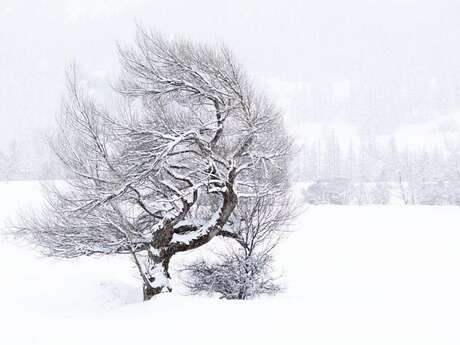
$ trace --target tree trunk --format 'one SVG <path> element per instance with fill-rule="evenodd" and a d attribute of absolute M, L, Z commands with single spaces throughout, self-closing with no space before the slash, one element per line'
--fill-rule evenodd
<path fill-rule="evenodd" d="M 156 295 L 163 292 L 171 292 L 172 290 L 169 282 L 170 276 L 168 269 L 169 269 L 169 260 L 164 260 L 164 261 L 153 264 L 150 269 L 147 273 L 147 281 L 144 281 L 143 288 L 143 293 L 144 301 L 148 301 Z"/>

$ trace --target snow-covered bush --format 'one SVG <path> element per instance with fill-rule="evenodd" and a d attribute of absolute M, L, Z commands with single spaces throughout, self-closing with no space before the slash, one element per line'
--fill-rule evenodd
<path fill-rule="evenodd" d="M 274 294 L 280 291 L 280 287 L 274 277 L 272 267 L 272 256 L 258 254 L 247 257 L 243 251 L 239 251 L 228 254 L 219 255 L 219 261 L 212 263 L 202 260 L 196 262 L 185 266 L 184 270 L 188 277 L 184 281 L 192 294 L 205 294 L 212 295 L 217 294 L 220 298 L 229 299 L 248 299 L 256 297 L 263 294 Z"/>
<path fill-rule="evenodd" d="M 372 204 L 388 204 L 390 199 L 390 196 L 387 184 L 383 182 L 377 182 L 370 190 L 368 194 L 369 196 L 369 202 Z"/>
<path fill-rule="evenodd" d="M 416 192 L 417 196 L 417 203 L 424 205 L 444 205 L 448 204 L 456 198 L 451 199 L 452 195 L 456 193 L 449 191 L 447 182 L 442 181 L 438 181 L 440 182 L 426 183 L 420 185 Z"/>
<path fill-rule="evenodd" d="M 337 179 L 321 180 L 317 181 L 307 189 L 307 190 L 304 194 L 304 198 L 306 202 L 313 204 L 336 204 L 341 205 L 348 204 L 352 195 L 353 191 L 353 186 L 350 180 L 343 178 L 335 178 Z"/>
<path fill-rule="evenodd" d="M 353 190 L 352 199 L 352 203 L 356 204 L 361 205 L 369 204 L 369 194 L 367 189 L 364 183 L 358 183 L 354 189 Z"/>

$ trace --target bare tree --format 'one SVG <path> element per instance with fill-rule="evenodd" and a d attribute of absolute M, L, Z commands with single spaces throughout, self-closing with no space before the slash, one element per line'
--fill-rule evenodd
<path fill-rule="evenodd" d="M 135 47 L 119 50 L 123 74 L 117 90 L 126 102 L 116 113 L 104 109 L 80 86 L 74 74 L 69 76 L 69 95 L 64 103 L 59 130 L 53 145 L 56 154 L 72 176 L 64 186 L 51 188 L 48 194 L 47 207 L 43 214 L 29 217 L 18 227 L 18 233 L 29 239 L 47 255 L 68 258 L 90 255 L 128 254 L 132 256 L 142 278 L 145 301 L 163 291 L 171 291 L 169 265 L 172 256 L 204 245 L 219 235 L 241 241 L 242 236 L 230 222 L 238 205 L 256 190 L 260 193 L 282 195 L 288 186 L 286 161 L 290 151 L 290 141 L 284 130 L 281 115 L 268 99 L 256 92 L 245 74 L 228 49 L 197 45 L 185 40 L 167 40 L 156 34 L 139 30 Z"/>

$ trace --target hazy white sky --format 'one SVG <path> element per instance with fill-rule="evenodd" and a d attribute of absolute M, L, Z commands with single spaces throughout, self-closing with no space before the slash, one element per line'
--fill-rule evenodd
<path fill-rule="evenodd" d="M 226 42 L 241 58 L 249 71 L 255 76 L 288 82 L 315 82 L 349 80 L 361 80 L 367 83 L 390 85 L 387 81 L 408 83 L 417 78 L 434 79 L 440 83 L 450 75 L 460 75 L 460 1 L 422 0 L 294 0 L 284 1 L 262 0 L 171 0 L 165 1 L 143 0 L 0 0 L 0 144 L 15 136 L 24 136 L 36 128 L 44 128 L 57 113 L 63 89 L 63 76 L 66 67 L 74 60 L 81 66 L 87 78 L 99 85 L 117 76 L 116 42 L 129 42 L 135 33 L 135 21 L 171 35 L 181 34 L 197 40 Z"/>

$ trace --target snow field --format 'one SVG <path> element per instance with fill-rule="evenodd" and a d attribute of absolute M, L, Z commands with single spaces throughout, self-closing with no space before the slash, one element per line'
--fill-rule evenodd
<path fill-rule="evenodd" d="M 324 344 L 458 344 L 460 339 L 460 210 L 456 207 L 405 206 L 312 206 L 296 220 L 289 237 L 278 249 L 277 264 L 284 273 L 285 292 L 277 296 L 247 301 L 229 301 L 197 296 L 187 296 L 178 279 L 173 279 L 174 293 L 161 295 L 146 303 L 141 302 L 141 283 L 128 257 L 82 258 L 70 261 L 42 258 L 27 248 L 23 248 L 0 238 L 0 344 L 109 344 L 114 345 L 149 341 L 153 344 L 166 341 L 172 344 L 245 344 L 249 343 Z M 18 209 L 38 206 L 41 199 L 39 184 L 32 182 L 0 183 L 0 219 L 13 218 Z M 173 266 L 178 269 L 181 261 L 191 258 L 189 253 L 174 258 Z M 200 250 L 191 255 L 206 255 L 206 249 Z"/>

